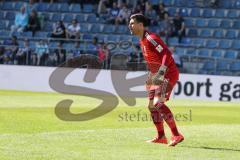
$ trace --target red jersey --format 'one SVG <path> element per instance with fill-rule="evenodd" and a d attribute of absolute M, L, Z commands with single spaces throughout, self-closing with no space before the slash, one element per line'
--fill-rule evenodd
<path fill-rule="evenodd" d="M 165 74 L 165 78 L 169 79 L 170 83 L 173 85 L 175 84 L 178 79 L 179 75 L 179 72 L 177 67 L 172 56 L 172 54 L 170 50 L 168 49 L 167 45 L 163 42 L 159 36 L 153 33 L 146 31 L 145 30 L 143 38 L 140 41 L 142 52 L 148 67 L 151 73 L 157 73 L 161 65 L 163 65 L 167 66 L 167 70 Z"/>

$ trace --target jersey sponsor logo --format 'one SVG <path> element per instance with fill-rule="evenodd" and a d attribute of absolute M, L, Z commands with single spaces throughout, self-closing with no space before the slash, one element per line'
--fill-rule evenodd
<path fill-rule="evenodd" d="M 156 48 L 156 49 L 159 53 L 163 50 L 162 46 L 155 41 L 146 31 L 145 36 L 149 42 L 153 44 Z"/>
<path fill-rule="evenodd" d="M 160 53 L 163 49 L 161 45 L 158 45 L 156 48 L 156 50 Z"/>

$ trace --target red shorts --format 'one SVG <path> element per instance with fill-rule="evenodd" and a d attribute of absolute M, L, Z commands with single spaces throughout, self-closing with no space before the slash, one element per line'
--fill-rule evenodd
<path fill-rule="evenodd" d="M 159 85 L 152 85 L 148 86 L 148 90 L 150 91 L 155 90 L 155 96 L 165 98 L 168 100 L 169 100 L 171 93 L 173 89 L 173 88 L 177 82 L 177 78 L 176 80 L 169 81 L 168 79 L 164 79 L 164 81 Z"/>

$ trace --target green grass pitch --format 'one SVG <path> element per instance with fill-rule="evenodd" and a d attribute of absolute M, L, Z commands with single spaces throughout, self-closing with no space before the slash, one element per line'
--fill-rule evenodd
<path fill-rule="evenodd" d="M 71 109 L 72 113 L 78 113 L 88 111 L 92 109 L 102 101 L 86 97 L 67 95 L 52 93 L 38 93 L 14 91 L 0 91 L 0 160 L 96 160 L 181 160 L 236 160 L 240 158 L 240 103 L 234 103 L 197 101 L 173 100 L 167 102 L 178 119 L 177 123 L 180 131 L 184 134 L 185 140 L 180 144 L 175 147 L 170 147 L 160 144 L 149 144 L 144 141 L 154 137 L 156 133 L 155 129 L 151 121 L 144 118 L 144 116 L 149 116 L 147 108 L 145 107 L 147 103 L 146 99 L 138 99 L 135 107 L 131 107 L 120 101 L 118 107 L 111 112 L 103 116 L 90 121 L 74 122 L 68 122 L 58 119 L 54 113 L 54 106 L 61 100 L 68 98 L 75 100 Z M 165 126 L 167 137 L 170 138 L 170 130 Z M 139 117 L 128 117 L 132 115 L 137 116 L 140 111 Z"/>

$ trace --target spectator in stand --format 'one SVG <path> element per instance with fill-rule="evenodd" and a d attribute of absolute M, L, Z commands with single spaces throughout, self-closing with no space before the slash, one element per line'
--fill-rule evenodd
<path fill-rule="evenodd" d="M 17 53 L 19 44 L 18 43 L 17 38 L 16 36 L 12 36 L 10 40 L 5 40 L 3 43 L 4 47 L 3 51 L 4 49 L 3 54 L 3 63 L 6 64 L 13 64 L 13 60 L 15 59 L 16 53 Z"/>
<path fill-rule="evenodd" d="M 98 38 L 97 37 L 93 37 L 92 42 L 93 45 L 92 50 L 93 52 L 90 54 L 98 55 L 98 51 L 100 47 L 100 45 L 98 41 Z"/>
<path fill-rule="evenodd" d="M 98 50 L 98 57 L 100 61 L 103 65 L 103 66 L 105 69 L 108 68 L 109 53 L 109 51 L 106 44 L 104 43 L 102 43 Z"/>
<path fill-rule="evenodd" d="M 102 14 L 106 14 L 108 12 L 109 0 L 100 0 L 98 6 L 97 13 L 98 15 Z"/>
<path fill-rule="evenodd" d="M 173 20 L 173 32 L 172 36 L 177 36 L 178 38 L 178 42 L 181 43 L 182 37 L 186 36 L 185 35 L 185 25 L 184 20 L 180 15 L 178 11 L 176 14 L 176 16 Z"/>
<path fill-rule="evenodd" d="M 169 17 L 167 12 L 165 12 L 164 16 L 164 20 L 160 21 L 159 23 L 161 27 L 160 34 L 160 36 L 165 36 L 167 45 L 168 43 L 168 39 L 172 34 L 173 26 L 172 28 L 172 23 Z"/>
<path fill-rule="evenodd" d="M 150 25 L 157 25 L 157 20 L 156 22 L 157 16 L 156 12 L 153 8 L 152 6 L 149 2 L 147 3 L 146 4 L 145 16 L 149 18 L 150 22 Z"/>
<path fill-rule="evenodd" d="M 65 62 L 66 60 L 66 51 L 63 47 L 63 46 L 62 42 L 58 42 L 57 47 L 54 51 L 55 54 L 57 58 L 57 65 L 59 65 Z"/>
<path fill-rule="evenodd" d="M 140 13 L 143 14 L 143 12 L 141 8 L 141 4 L 137 4 L 133 9 L 132 14 Z"/>
<path fill-rule="evenodd" d="M 183 65 L 183 63 L 181 57 L 177 54 L 176 53 L 176 48 L 174 47 L 170 47 L 171 53 L 172 51 L 172 56 L 175 62 L 175 63 L 180 70 L 182 69 Z"/>
<path fill-rule="evenodd" d="M 147 0 L 138 0 L 137 4 L 140 5 L 140 10 L 143 12 L 141 13 L 145 13 L 146 6 Z"/>
<path fill-rule="evenodd" d="M 156 9 L 157 17 L 158 15 L 158 20 L 160 21 L 165 19 L 165 15 L 167 12 L 167 14 L 169 13 L 165 10 L 165 6 L 164 3 L 160 3 Z"/>
<path fill-rule="evenodd" d="M 72 24 L 68 26 L 67 31 L 67 38 L 70 39 L 80 39 L 80 27 L 76 19 L 73 19 L 72 22 Z"/>
<path fill-rule="evenodd" d="M 129 10 L 128 6 L 124 3 L 123 2 L 122 7 L 120 10 L 115 22 L 115 25 L 123 24 L 127 24 L 129 20 L 128 20 L 130 16 L 131 12 L 131 10 Z"/>
<path fill-rule="evenodd" d="M 26 8 L 26 12 L 29 16 L 33 10 L 37 11 L 38 7 L 37 3 L 35 3 L 35 0 L 29 0 L 29 3 L 26 3 L 25 8 Z"/>
<path fill-rule="evenodd" d="M 30 59 L 32 51 L 29 45 L 29 41 L 30 40 L 26 39 L 24 41 L 24 46 L 18 50 L 18 51 L 15 58 L 16 64 L 23 65 L 29 64 L 30 63 Z"/>
<path fill-rule="evenodd" d="M 71 52 L 73 57 L 77 57 L 81 55 L 82 53 L 80 47 L 80 43 L 79 41 L 75 42 L 74 49 L 75 50 L 71 50 L 73 51 Z"/>
<path fill-rule="evenodd" d="M 46 65 L 47 60 L 48 58 L 49 52 L 49 48 L 46 42 L 42 40 L 40 40 L 36 45 L 35 54 L 37 55 L 32 57 L 38 58 L 37 59 L 37 61 L 36 65 L 40 66 L 39 65 L 43 66 L 41 65 Z M 33 61 L 36 62 L 35 58 Z"/>
<path fill-rule="evenodd" d="M 28 23 L 28 14 L 27 14 L 24 6 L 22 6 L 19 13 L 16 14 L 15 19 L 15 24 L 11 26 L 11 33 L 13 33 L 15 31 L 19 32 L 23 32 Z"/>
<path fill-rule="evenodd" d="M 113 8 L 110 9 L 108 13 L 108 20 L 107 18 L 106 22 L 111 24 L 115 24 L 115 21 L 119 13 L 119 8 L 117 7 L 117 3 L 115 2 L 113 2 Z"/>
<path fill-rule="evenodd" d="M 40 23 L 36 10 L 32 10 L 32 11 L 29 17 L 28 21 L 28 25 L 27 25 L 25 30 L 27 31 L 31 31 L 32 33 L 33 38 L 34 36 L 36 31 L 40 30 Z"/>
<path fill-rule="evenodd" d="M 64 24 L 63 21 L 61 21 L 61 20 L 53 24 L 53 31 L 51 35 L 52 38 L 62 38 L 62 39 L 66 38 L 66 29 Z"/>

